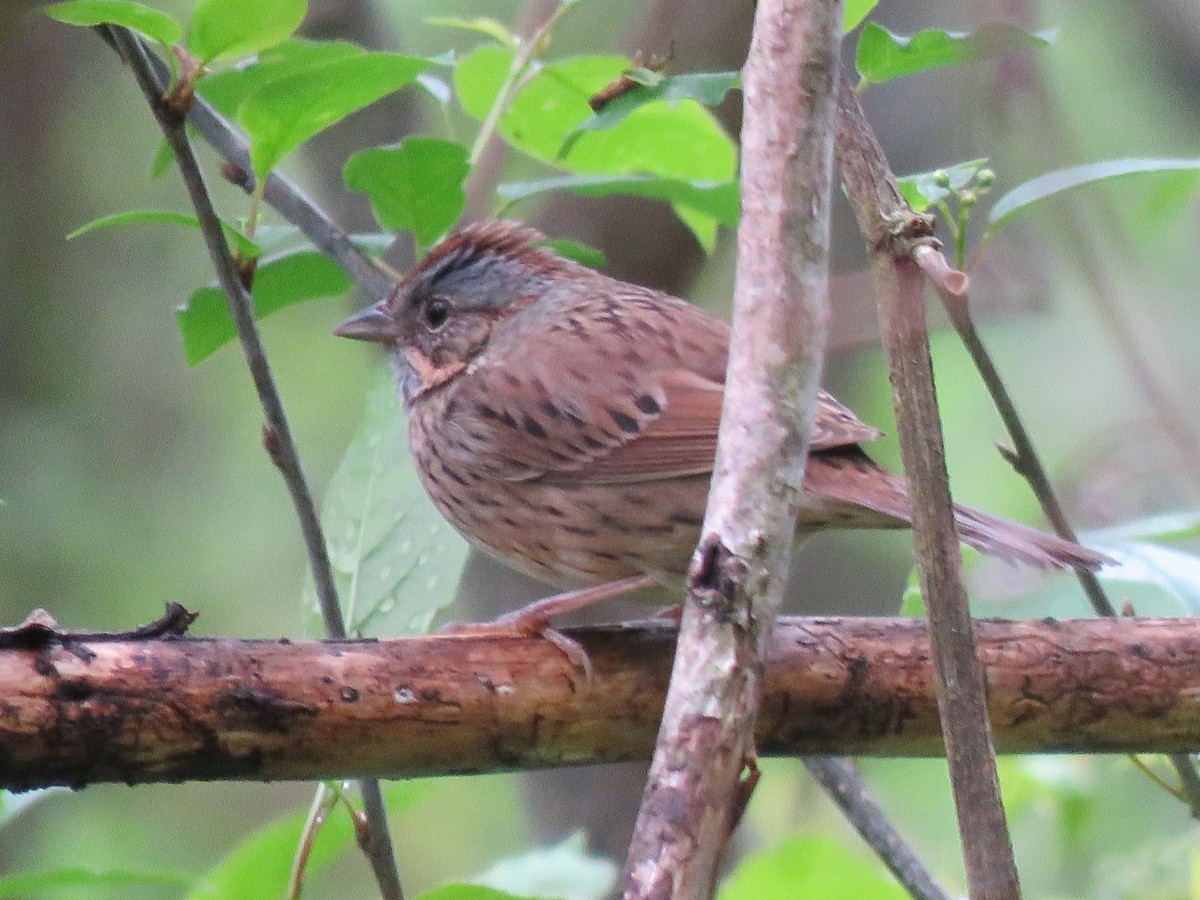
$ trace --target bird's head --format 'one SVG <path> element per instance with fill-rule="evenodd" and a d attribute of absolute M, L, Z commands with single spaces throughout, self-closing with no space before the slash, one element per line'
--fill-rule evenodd
<path fill-rule="evenodd" d="M 385 301 L 357 312 L 334 329 L 336 335 L 386 345 L 401 375 L 406 402 L 456 377 L 487 347 L 495 329 L 515 312 L 537 301 L 549 289 L 555 278 L 574 273 L 575 266 L 539 245 L 545 238 L 540 232 L 513 222 L 485 222 L 466 226 L 436 245 Z"/>

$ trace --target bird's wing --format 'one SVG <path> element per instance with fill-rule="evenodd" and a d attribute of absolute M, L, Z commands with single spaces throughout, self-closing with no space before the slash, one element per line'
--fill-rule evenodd
<path fill-rule="evenodd" d="M 643 480 L 710 473 L 713 466 L 725 385 L 702 378 L 687 370 L 673 370 L 659 375 L 658 384 L 665 398 L 661 412 L 634 437 L 604 456 L 594 459 L 580 476 L 589 481 Z M 825 391 L 819 394 L 816 421 L 809 449 L 814 452 L 852 445 L 875 439 L 881 432 L 866 425 Z"/>
<path fill-rule="evenodd" d="M 810 440 L 810 451 L 830 450 L 875 440 L 882 436 L 883 432 L 862 422 L 852 410 L 842 404 L 828 392 L 821 390 L 818 396 L 813 433 Z"/>
<path fill-rule="evenodd" d="M 477 359 L 458 387 L 444 424 L 456 431 L 450 443 L 479 469 L 509 480 L 558 479 L 592 483 L 649 481 L 709 473 L 712 469 L 724 392 L 723 377 L 728 341 L 726 326 L 688 303 L 647 293 L 634 306 L 624 305 L 619 316 L 602 310 L 583 310 L 574 320 L 586 322 L 589 330 L 582 335 L 569 316 Z M 829 395 L 821 391 L 811 449 L 817 451 L 869 441 L 880 435 Z"/>

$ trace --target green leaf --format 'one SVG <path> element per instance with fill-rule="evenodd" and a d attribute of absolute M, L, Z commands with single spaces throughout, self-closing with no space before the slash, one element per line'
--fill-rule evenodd
<path fill-rule="evenodd" d="M 173 211 L 155 210 L 133 210 L 101 217 L 93 220 L 75 229 L 66 236 L 67 241 L 106 228 L 122 225 L 155 223 L 181 225 L 200 231 L 200 221 L 193 215 Z M 257 258 L 261 252 L 259 245 L 247 238 L 233 226 L 223 221 L 221 225 L 227 240 L 233 249 L 240 254 L 243 259 Z"/>
<path fill-rule="evenodd" d="M 567 239 L 549 239 L 545 243 L 559 255 L 575 261 L 592 269 L 601 270 L 607 265 L 607 259 L 603 251 L 580 242 Z"/>
<path fill-rule="evenodd" d="M 1045 174 L 1024 183 L 999 198 L 988 214 L 989 233 L 995 232 L 1013 217 L 1028 210 L 1033 204 L 1074 188 L 1133 175 L 1155 174 L 1185 171 L 1200 172 L 1200 159 L 1150 159 L 1128 158 L 1086 164 Z"/>
<path fill-rule="evenodd" d="M 583 56 L 546 65 L 525 84 L 501 119 L 501 132 L 510 143 L 541 160 L 569 165 L 566 154 L 560 154 L 564 142 L 572 132 L 593 114 L 587 100 L 606 85 L 618 78 L 628 66 L 628 60 L 619 56 Z M 606 136 L 603 132 L 586 135 L 593 138 Z M 615 171 L 611 169 L 599 170 L 593 167 L 592 171 Z"/>
<path fill-rule="evenodd" d="M 905 617 L 924 618 L 926 613 L 923 595 L 917 570 L 915 568 L 910 571 L 901 600 L 899 615 Z"/>
<path fill-rule="evenodd" d="M 449 17 L 431 17 L 424 19 L 427 24 L 461 29 L 483 34 L 494 39 L 503 46 L 515 48 L 518 42 L 513 34 L 502 24 L 496 20 L 488 17 L 465 18 L 448 16 Z"/>
<path fill-rule="evenodd" d="M 125 0 L 74 0 L 69 2 L 51 4 L 43 9 L 46 15 L 63 23 L 88 27 L 103 24 L 111 24 L 125 27 L 161 44 L 169 46 L 182 41 L 182 29 L 179 23 L 165 13 L 138 3 Z"/>
<path fill-rule="evenodd" d="M 1116 527 L 1087 532 L 1087 541 L 1108 544 L 1126 541 L 1151 542 L 1155 543 L 1194 539 L 1200 536 L 1200 511 L 1180 511 L 1148 517 L 1128 522 Z"/>
<path fill-rule="evenodd" d="M 27 897 L 45 891 L 84 888 L 98 889 L 108 887 L 120 888 L 159 887 L 172 889 L 172 893 L 191 884 L 190 876 L 170 872 L 122 870 L 118 869 L 95 871 L 73 867 L 37 872 L 17 872 L 0 877 L 0 898 L 14 898 Z M 77 896 L 87 896 L 84 892 Z"/>
<path fill-rule="evenodd" d="M 532 850 L 519 856 L 502 859 L 485 872 L 473 880 L 477 884 L 521 895 L 558 898 L 565 900 L 603 900 L 611 894 L 616 885 L 618 870 L 612 861 L 587 853 L 585 837 L 582 832 L 577 832 L 556 845 Z"/>
<path fill-rule="evenodd" d="M 291 36 L 299 26 L 306 12 L 306 0 L 200 0 L 194 10 L 189 30 L 188 47 L 191 54 L 204 65 L 218 60 L 240 58 L 276 46 Z"/>
<path fill-rule="evenodd" d="M 238 121 L 250 138 L 250 164 L 258 178 L 264 178 L 290 153 L 310 138 L 354 112 L 402 88 L 433 64 L 429 60 L 392 53 L 365 53 L 307 68 L 267 83 L 246 97 L 238 111 Z"/>
<path fill-rule="evenodd" d="M 864 26 L 857 47 L 856 64 L 860 77 L 860 88 L 936 68 L 967 63 L 1025 49 L 1040 49 L 1053 42 L 1054 32 L 1031 33 L 1007 24 L 987 24 L 969 33 L 958 33 L 935 29 L 920 31 L 910 37 L 895 35 L 871 21 Z"/>
<path fill-rule="evenodd" d="M 347 623 L 351 633 L 406 635 L 427 633 L 437 613 L 454 599 L 458 578 L 469 550 L 465 541 L 445 522 L 425 494 L 411 460 L 405 424 L 392 372 L 383 368 L 369 392 L 362 420 L 325 492 L 322 521 Z M 315 610 L 315 594 L 310 583 L 304 588 L 306 607 Z"/>
<path fill-rule="evenodd" d="M 846 0 L 844 12 L 843 33 L 848 33 L 858 26 L 875 7 L 880 0 Z"/>
<path fill-rule="evenodd" d="M 392 233 L 376 232 L 370 233 L 356 233 L 349 235 L 350 242 L 358 249 L 374 259 L 383 255 L 395 242 L 395 237 Z"/>
<path fill-rule="evenodd" d="M 626 69 L 629 61 L 617 56 L 578 57 L 547 65 L 528 81 L 500 121 L 500 132 L 510 144 L 536 158 L 576 172 L 594 174 L 648 174 L 687 180 L 730 181 L 736 176 L 736 156 L 732 142 L 705 107 L 691 99 L 651 102 L 629 112 L 618 125 L 604 130 L 581 133 L 563 153 L 564 140 L 593 115 L 587 100 Z M 456 70 L 456 87 L 465 110 L 479 119 L 486 115 L 511 62 L 511 53 L 499 48 L 486 48 L 473 54 Z"/>
<path fill-rule="evenodd" d="M 249 94 L 272 81 L 321 65 L 347 58 L 360 56 L 365 52 L 359 47 L 347 41 L 312 42 L 300 39 L 291 39 L 258 54 L 253 63 L 225 69 L 206 76 L 197 82 L 197 91 L 224 115 L 229 118 L 235 117 L 239 106 Z"/>
<path fill-rule="evenodd" d="M 512 50 L 488 45 L 479 48 L 464 56 L 454 68 L 453 75 L 454 87 L 462 107 L 468 114 L 481 121 L 486 117 L 506 77 L 516 55 Z"/>
<path fill-rule="evenodd" d="M 692 99 L 650 102 L 630 111 L 618 125 L 606 130 L 580 133 L 564 151 L 564 143 L 570 134 L 592 115 L 587 99 L 622 71 L 625 61 L 619 57 L 582 57 L 547 66 L 516 96 L 509 111 L 501 118 L 500 129 L 505 138 L 529 154 L 576 172 L 595 174 L 649 174 L 667 178 L 720 182 L 736 179 L 736 154 L 733 142 L 707 109 Z"/>
<path fill-rule="evenodd" d="M 730 227 L 736 227 L 739 215 L 739 188 L 735 181 L 717 183 L 661 178 L 650 175 L 567 175 L 537 181 L 501 184 L 496 192 L 505 202 L 516 203 L 551 191 L 564 190 L 583 196 L 606 196 L 614 194 L 625 194 L 662 200 L 682 205 L 703 213 Z"/>
<path fill-rule="evenodd" d="M 979 170 L 987 166 L 989 162 L 987 158 L 980 158 L 941 169 L 904 176 L 897 179 L 897 186 L 904 197 L 917 213 L 923 212 L 931 205 L 947 198 L 954 192 L 962 189 L 974 179 Z"/>
<path fill-rule="evenodd" d="M 352 286 L 352 280 L 325 255 L 310 249 L 290 251 L 261 261 L 256 269 L 251 290 L 256 318 L 260 320 L 279 310 L 303 301 L 324 297 L 338 296 L 347 292 Z M 229 312 L 227 299 L 220 287 L 208 286 L 196 291 L 176 315 L 177 325 L 183 339 L 185 356 L 189 365 L 195 365 L 209 356 L 224 344 L 236 337 L 236 329 Z"/>
<path fill-rule="evenodd" d="M 1117 560 L 1117 565 L 1104 567 L 1098 575 L 1117 597 L 1130 598 L 1138 615 L 1200 615 L 1200 557 L 1176 549 L 1148 543 L 1129 542 L 1113 546 L 1097 545 L 1099 549 Z M 1167 607 L 1159 605 L 1164 597 L 1172 604 Z M 1145 596 L 1148 588 L 1150 597 Z"/>
<path fill-rule="evenodd" d="M 334 61 L 363 55 L 364 51 L 358 46 L 346 41 L 328 41 L 312 42 L 299 39 L 291 39 L 257 54 L 253 63 L 224 69 L 204 77 L 197 82 L 197 91 L 227 118 L 234 119 L 243 100 L 254 91 L 275 80 Z M 163 140 L 154 164 L 155 175 L 164 170 L 173 159 L 169 146 Z"/>
<path fill-rule="evenodd" d="M 195 215 L 163 210 L 132 210 L 99 217 L 78 227 L 66 235 L 66 240 L 72 240 L 83 235 L 111 227 L 128 224 L 161 223 L 181 225 L 199 230 L 200 224 Z"/>
<path fill-rule="evenodd" d="M 162 176 L 175 161 L 174 153 L 168 142 L 164 139 L 159 141 L 158 148 L 150 168 L 150 176 L 153 181 Z"/>
<path fill-rule="evenodd" d="M 659 100 L 634 109 L 616 126 L 605 131 L 580 133 L 563 153 L 563 144 L 569 134 L 591 114 L 586 100 L 604 80 L 606 59 L 584 58 L 548 67 L 518 94 L 509 112 L 501 118 L 500 127 L 506 138 L 528 153 L 580 174 L 647 175 L 686 182 L 719 184 L 736 180 L 736 152 L 732 141 L 707 109 L 689 98 L 673 104 Z"/>
<path fill-rule="evenodd" d="M 1181 171 L 1159 175 L 1148 184 L 1144 196 L 1130 217 L 1129 225 L 1132 233 L 1144 236 L 1150 234 L 1152 229 L 1172 229 L 1191 204 L 1191 199 L 1200 186 L 1200 169 L 1193 171 Z"/>
<path fill-rule="evenodd" d="M 677 203 L 673 205 L 673 209 L 679 219 L 690 229 L 705 253 L 711 253 L 715 246 L 718 224 L 715 219 L 688 206 Z"/>
<path fill-rule="evenodd" d="M 444 108 L 448 106 L 453 97 L 453 90 L 445 80 L 429 73 L 423 73 L 417 77 L 416 82 L 436 102 Z"/>
<path fill-rule="evenodd" d="M 585 131 L 605 130 L 616 126 L 632 111 L 650 102 L 661 100 L 673 105 L 685 99 L 692 99 L 706 106 L 715 106 L 721 103 L 730 91 L 741 86 L 741 72 L 698 73 L 662 77 L 653 85 L 640 84 L 614 99 L 579 125 L 572 135 Z"/>
<path fill-rule="evenodd" d="M 227 857 L 192 885 L 187 900 L 277 900 L 284 895 L 290 878 L 293 861 L 308 815 L 306 809 L 285 816 L 261 828 L 242 840 Z M 306 877 L 310 882 L 335 858 L 354 844 L 356 837 L 354 822 L 340 803 L 330 814 L 314 839 L 306 868 Z M 405 782 L 384 784 L 385 805 L 391 815 L 407 810 L 428 793 L 431 782 Z"/>
<path fill-rule="evenodd" d="M 872 900 L 900 899 L 909 896 L 898 884 L 874 866 L 824 835 L 790 839 L 775 849 L 747 857 L 718 891 L 718 900 L 793 900 L 798 896 L 809 900 Z"/>
<path fill-rule="evenodd" d="M 674 103 L 656 99 L 631 111 L 613 128 L 578 133 L 566 141 L 592 114 L 587 100 L 628 68 L 628 60 L 614 56 L 586 56 L 546 65 L 525 84 L 499 122 L 499 132 L 511 145 L 540 160 L 575 173 L 598 175 L 640 175 L 689 182 L 722 184 L 736 179 L 736 152 L 732 141 L 709 111 L 690 97 Z M 456 90 L 467 113 L 484 118 L 512 63 L 511 51 L 489 46 L 470 55 L 455 72 Z M 712 217 L 689 206 L 685 218 L 704 242 L 712 228 Z"/>
<path fill-rule="evenodd" d="M 267 224 L 260 222 L 255 231 L 256 242 L 264 251 L 277 249 L 280 245 L 302 234 L 297 226 L 290 224 Z"/>
<path fill-rule="evenodd" d="M 378 147 L 361 151 L 351 156 L 344 167 L 343 176 L 348 188 L 368 195 L 377 220 L 387 229 L 412 231 L 420 245 L 429 246 L 457 221 L 466 205 L 466 195 L 462 185 L 469 171 L 467 149 L 457 143 L 423 136 L 413 136 L 392 147 Z"/>

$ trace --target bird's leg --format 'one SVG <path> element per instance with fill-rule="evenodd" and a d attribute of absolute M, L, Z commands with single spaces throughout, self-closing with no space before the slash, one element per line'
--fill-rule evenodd
<path fill-rule="evenodd" d="M 549 619 L 585 608 L 599 602 L 620 597 L 656 586 L 659 582 L 647 575 L 636 575 L 583 588 L 555 594 L 529 604 L 517 610 L 498 617 L 493 624 L 513 626 L 522 631 L 537 633 L 549 624 Z"/>
<path fill-rule="evenodd" d="M 540 635 L 560 649 L 570 661 L 584 671 L 587 679 L 591 681 L 592 667 L 586 652 L 578 642 L 549 625 L 552 618 L 582 609 L 596 603 L 624 596 L 638 591 L 657 586 L 658 582 L 648 575 L 637 575 L 584 588 L 555 594 L 536 601 L 487 623 L 452 623 L 441 630 L 457 634 Z"/>

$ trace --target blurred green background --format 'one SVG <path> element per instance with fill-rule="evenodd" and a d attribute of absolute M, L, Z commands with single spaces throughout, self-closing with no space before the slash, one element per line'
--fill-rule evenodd
<path fill-rule="evenodd" d="M 196 368 L 185 366 L 173 309 L 212 274 L 196 234 L 163 228 L 113 229 L 65 243 L 63 235 L 92 218 L 131 207 L 187 208 L 174 174 L 149 179 L 159 135 L 128 73 L 95 35 L 47 20 L 30 1 L 0 3 L 0 624 L 13 624 L 43 606 L 70 628 L 127 628 L 158 616 L 169 599 L 201 613 L 193 633 L 244 636 L 301 635 L 302 549 L 287 494 L 261 447 L 261 417 L 241 355 L 230 345 Z M 1197 505 L 1198 382 L 1200 205 L 1178 179 L 1134 180 L 1049 205 L 1008 229 L 989 249 L 974 281 L 984 335 L 1079 527 L 1092 529 Z M 1056 45 L 1044 53 L 929 74 L 872 89 L 867 105 L 897 172 L 913 172 L 987 155 L 998 173 L 996 195 L 1046 170 L 1114 156 L 1194 156 L 1200 146 L 1200 8 L 1184 1 L 906 4 L 891 0 L 875 16 L 898 33 L 934 26 L 964 29 L 994 19 L 1059 30 Z M 1121 758 L 1005 761 L 1005 786 L 1028 896 L 1186 897 L 1197 844 L 1194 822 Z M 204 872 L 263 821 L 308 804 L 310 785 L 92 786 L 46 797 L 0 831 L 0 870 L 76 866 Z M 409 892 L 477 873 L 505 855 L 587 826 L 598 849 L 619 854 L 640 778 L 636 767 L 453 780 L 393 823 Z M 265 339 L 310 478 L 319 494 L 354 427 L 378 360 L 362 346 L 333 339 L 329 329 L 364 297 L 294 307 L 264 324 Z M 666 209 L 647 202 L 564 198 L 535 213 L 544 230 L 604 248 L 616 273 L 726 309 L 732 280 L 732 236 L 724 233 L 708 262 Z M 752 3 L 695 0 L 644 4 L 592 0 L 561 27 L 550 56 L 674 47 L 676 71 L 736 68 L 744 58 Z M 956 338 L 943 332 L 933 340 L 956 499 L 1027 521 L 1038 521 L 1036 504 L 992 447 L 1003 431 Z M 905 535 L 856 534 L 816 538 L 797 556 L 796 610 L 878 614 L 895 611 L 912 561 Z M 874 335 L 859 240 L 841 207 L 836 226 L 834 351 L 829 386 L 867 421 L 892 431 L 886 372 Z M 473 47 L 477 38 L 425 24 L 427 15 L 489 15 L 514 26 L 533 13 L 516 2 L 312 2 L 308 31 L 419 55 Z M 873 786 L 940 875 L 958 883 L 957 844 L 942 762 L 873 761 L 866 766 Z M 365 204 L 339 188 L 340 165 L 350 151 L 417 131 L 425 106 L 407 94 L 351 118 L 287 168 L 352 229 L 370 225 Z M 829 831 L 866 856 L 794 761 L 769 763 L 741 837 L 744 847 L 774 845 L 793 832 Z M 352 851 L 310 889 L 310 896 L 370 896 L 373 883 Z M 1029 575 L 985 566 L 976 579 L 990 614 L 1004 613 L 1002 596 L 1027 593 Z M 495 573 L 485 576 L 496 611 L 517 604 Z M 246 202 L 212 176 L 226 215 L 243 214 Z M 1082 599 L 1037 612 L 1086 615 Z M 121 889 L 111 896 L 162 896 L 164 888 Z M 895 444 L 885 438 L 874 452 L 896 466 Z M 155 4 L 185 17 L 189 2 Z"/>

